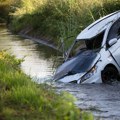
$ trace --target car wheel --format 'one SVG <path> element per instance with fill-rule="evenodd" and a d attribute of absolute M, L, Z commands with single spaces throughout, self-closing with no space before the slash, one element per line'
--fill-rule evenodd
<path fill-rule="evenodd" d="M 105 83 L 110 83 L 114 82 L 118 80 L 118 73 L 117 69 L 116 69 L 113 67 L 106 67 L 102 72 L 101 76 L 102 78 L 102 82 Z"/>

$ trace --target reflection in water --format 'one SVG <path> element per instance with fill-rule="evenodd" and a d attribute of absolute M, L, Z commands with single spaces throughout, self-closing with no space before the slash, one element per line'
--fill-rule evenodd
<path fill-rule="evenodd" d="M 39 44 L 33 41 L 19 37 L 20 36 L 13 35 L 7 30 L 5 26 L 1 27 L 0 28 L 0 50 L 6 49 L 10 49 L 8 51 L 14 55 L 18 58 L 24 58 L 25 56 L 25 61 L 22 63 L 21 68 L 25 73 L 33 77 L 36 77 L 40 79 L 40 83 L 41 82 L 42 82 L 41 80 L 44 80 L 49 78 L 53 73 L 55 68 L 52 68 L 54 62 L 53 62 L 56 56 L 56 51 L 51 48 L 45 46 L 41 44 Z"/>

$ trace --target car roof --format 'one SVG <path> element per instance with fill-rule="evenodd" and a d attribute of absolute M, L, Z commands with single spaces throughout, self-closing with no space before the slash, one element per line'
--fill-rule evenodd
<path fill-rule="evenodd" d="M 86 28 L 78 35 L 76 39 L 77 41 L 82 40 L 88 40 L 94 37 L 102 32 L 107 28 L 109 24 L 113 23 L 115 21 L 120 18 L 120 10 L 118 11 L 117 11 L 106 16 L 100 19 L 99 19 L 90 25 Z"/>

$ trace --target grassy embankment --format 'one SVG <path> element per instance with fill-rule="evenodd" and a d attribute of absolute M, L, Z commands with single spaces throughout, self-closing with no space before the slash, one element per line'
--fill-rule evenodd
<path fill-rule="evenodd" d="M 43 38 L 47 38 L 52 39 L 52 41 L 58 45 L 59 44 L 59 40 L 60 38 L 64 38 L 68 46 L 75 38 L 78 33 L 88 25 L 92 22 L 101 17 L 105 15 L 120 9 L 120 4 L 119 0 L 0 0 L 0 12 L 1 10 L 0 15 L 2 15 L 5 19 L 8 14 L 9 14 L 11 19 L 11 28 L 14 32 L 18 32 L 22 31 L 22 32 L 32 36 L 34 37 Z M 69 36 L 74 36 L 72 39 L 71 37 L 69 41 L 65 38 Z M 8 17 L 7 16 L 8 21 L 9 21 Z"/>
<path fill-rule="evenodd" d="M 20 0 L 19 2 L 19 6 L 17 6 L 12 15 L 13 15 L 13 20 L 12 18 L 11 26 L 12 30 L 16 32 L 20 32 L 22 30 L 26 30 L 22 33 L 26 32 L 29 36 L 30 35 L 37 37 L 42 37 L 46 36 L 52 39 L 57 45 L 60 38 L 64 38 L 68 45 L 73 41 L 78 33 L 88 25 L 92 22 L 101 17 L 105 15 L 120 9 L 120 1 L 118 0 Z M 65 38 L 69 36 L 75 36 L 72 38 L 70 38 L 70 41 L 66 40 Z"/>
<path fill-rule="evenodd" d="M 76 108 L 73 102 L 74 98 L 70 95 L 66 93 L 56 94 L 55 92 L 50 86 L 41 84 L 42 85 L 38 85 L 33 82 L 30 77 L 26 75 L 20 70 L 19 66 L 21 62 L 22 61 L 14 58 L 16 57 L 8 55 L 6 52 L 0 52 L 0 120 L 92 120 L 93 118 L 91 114 L 88 114 L 83 112 Z"/>

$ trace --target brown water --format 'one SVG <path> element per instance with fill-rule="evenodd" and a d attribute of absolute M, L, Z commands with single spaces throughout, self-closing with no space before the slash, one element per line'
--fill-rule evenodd
<path fill-rule="evenodd" d="M 53 67 L 54 62 L 56 58 L 56 51 L 53 49 L 37 43 L 28 39 L 25 39 L 15 35 L 12 35 L 9 31 L 5 26 L 1 27 L 0 28 L 0 50 L 4 49 L 8 49 L 8 52 L 12 53 L 14 55 L 18 58 L 23 58 L 25 55 L 25 61 L 22 63 L 21 68 L 25 73 L 33 77 L 34 80 L 37 80 L 38 83 L 43 82 L 51 78 L 52 75 L 55 70 L 55 67 Z M 58 83 L 54 84 L 58 91 L 67 91 L 74 95 L 77 98 L 76 105 L 81 108 L 91 112 L 98 118 L 100 118 L 100 120 L 120 120 L 120 83 L 115 83 L 110 85 L 100 84 L 88 84 L 84 85 L 70 84 Z"/>

